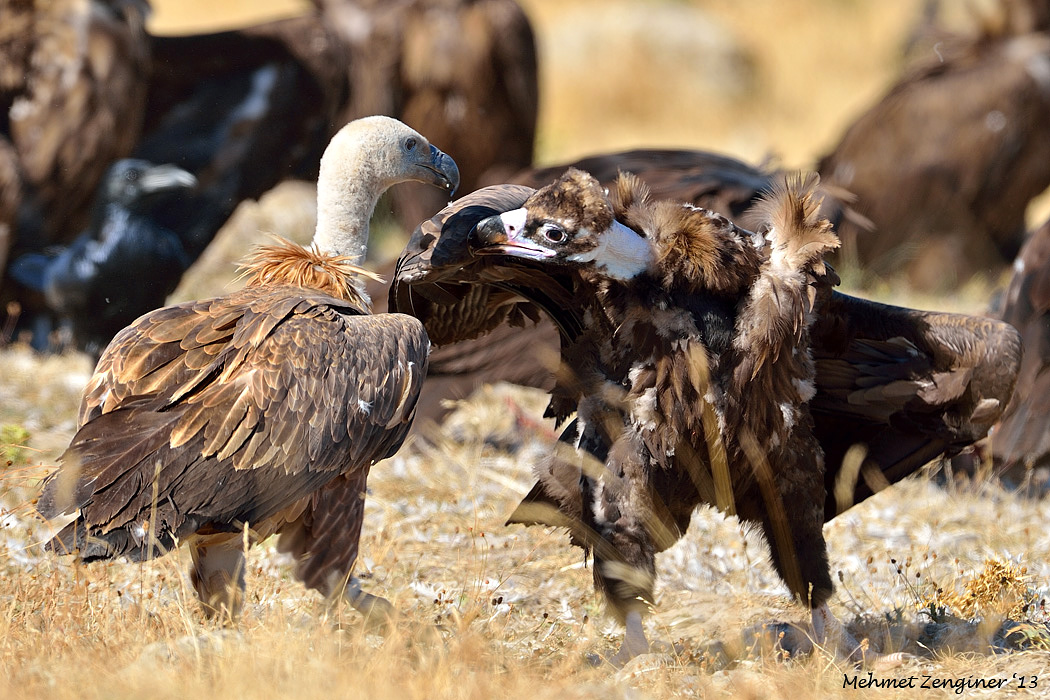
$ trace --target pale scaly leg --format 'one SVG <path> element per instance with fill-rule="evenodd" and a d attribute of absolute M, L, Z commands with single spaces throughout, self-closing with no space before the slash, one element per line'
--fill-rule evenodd
<path fill-rule="evenodd" d="M 381 628 L 388 624 L 395 614 L 395 607 L 386 599 L 366 592 L 361 588 L 360 581 L 357 577 L 351 576 L 343 592 L 344 596 L 353 608 L 364 616 L 366 626 L 370 628 Z"/>
<path fill-rule="evenodd" d="M 650 646 L 645 634 L 642 622 L 642 616 L 639 610 L 630 610 L 625 617 L 625 631 L 624 640 L 618 652 L 607 661 L 617 668 L 621 667 L 633 658 L 642 654 L 650 653 Z"/>
<path fill-rule="evenodd" d="M 853 637 L 833 614 L 826 603 L 811 610 L 814 640 L 817 644 L 831 650 L 836 656 L 845 658 L 854 662 L 863 662 L 866 666 L 881 670 L 888 670 L 899 666 L 913 656 L 903 652 L 896 652 L 888 654 L 879 654 L 869 651 Z"/>
<path fill-rule="evenodd" d="M 206 539 L 190 544 L 192 563 L 190 578 L 199 598 L 206 617 L 213 618 L 218 615 L 226 622 L 233 622 L 240 616 L 245 588 L 245 562 L 243 537 L 233 536 L 217 540 Z"/>

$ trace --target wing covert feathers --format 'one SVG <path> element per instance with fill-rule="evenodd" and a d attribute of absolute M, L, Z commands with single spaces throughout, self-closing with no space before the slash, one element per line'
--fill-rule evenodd
<path fill-rule="evenodd" d="M 81 427 L 61 461 L 76 471 L 75 488 L 60 487 L 66 476 L 49 479 L 38 507 L 45 518 L 80 508 L 80 532 L 117 541 L 95 553 L 138 555 L 142 542 L 116 530 L 142 533 L 151 524 L 160 540 L 168 544 L 203 527 L 221 531 L 269 519 L 339 475 L 364 469 L 395 452 L 406 435 L 426 368 L 429 343 L 420 322 L 402 314 L 366 315 L 356 303 L 295 287 L 246 288 L 229 296 L 168 307 L 143 317 L 119 334 L 101 358 L 81 406 Z M 81 540 L 59 537 L 59 545 L 88 546 L 80 534 Z"/>

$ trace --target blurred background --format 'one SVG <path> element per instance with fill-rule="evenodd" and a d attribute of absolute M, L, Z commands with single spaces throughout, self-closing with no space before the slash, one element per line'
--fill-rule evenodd
<path fill-rule="evenodd" d="M 811 167 L 817 157 L 832 148 L 846 127 L 901 74 L 906 46 L 921 20 L 925 0 L 753 0 L 745 3 L 731 0 L 519 0 L 537 35 L 541 86 L 536 161 L 542 164 L 571 160 L 600 151 L 653 146 L 686 147 L 719 150 L 756 163 L 773 156 L 789 167 Z M 312 5 L 304 0 L 232 0 L 220 3 L 203 0 L 154 0 L 149 29 L 164 35 L 227 29 L 307 12 Z M 950 23 L 966 24 L 963 8 L 947 8 Z"/>

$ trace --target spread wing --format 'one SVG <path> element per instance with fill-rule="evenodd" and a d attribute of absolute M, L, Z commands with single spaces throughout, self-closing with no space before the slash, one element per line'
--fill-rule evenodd
<path fill-rule="evenodd" d="M 928 312 L 896 307 L 833 293 L 818 311 L 813 330 L 813 349 L 817 371 L 817 393 L 810 403 L 817 436 L 826 453 L 828 501 L 825 512 L 829 518 L 887 485 L 905 477 L 941 454 L 951 455 L 984 436 L 1001 415 L 1012 393 L 1022 352 L 1020 337 L 1010 325 L 991 319 L 957 314 Z M 867 453 L 863 465 L 843 463 L 848 449 L 859 443 Z"/>
<path fill-rule="evenodd" d="M 1025 354 L 1022 362 L 1016 391 L 991 441 L 992 453 L 997 463 L 1004 467 L 1015 464 L 1028 466 L 1044 463 L 1050 451 L 1050 414 L 1047 410 L 1047 398 L 1050 394 L 1050 293 L 1050 221 L 1031 234 L 1014 265 L 1014 273 L 1007 292 L 1002 319 L 1017 328 L 1024 338 Z"/>
<path fill-rule="evenodd" d="M 83 557 L 141 553 L 146 522 L 164 546 L 192 532 L 229 530 L 265 520 L 342 474 L 362 470 L 395 452 L 405 437 L 426 368 L 428 341 L 419 321 L 399 314 L 364 315 L 352 304 L 296 288 L 248 288 L 230 296 L 169 307 L 144 316 L 116 337 L 101 359 L 81 405 L 81 426 L 62 460 L 63 466 L 47 483 L 37 507 L 46 518 L 79 507 L 81 517 L 58 536 L 55 546 L 80 549 Z M 90 548 L 84 535 L 101 540 L 100 548 Z"/>

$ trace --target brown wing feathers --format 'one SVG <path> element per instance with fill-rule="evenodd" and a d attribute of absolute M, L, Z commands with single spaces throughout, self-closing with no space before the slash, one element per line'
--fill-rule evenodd
<path fill-rule="evenodd" d="M 193 302 L 142 319 L 117 338 L 135 352 L 108 352 L 98 370 L 110 380 L 98 382 L 85 398 L 82 415 L 91 420 L 80 429 L 63 460 L 79 462 L 81 487 L 72 503 L 55 503 L 53 489 L 46 490 L 39 507 L 44 515 L 54 515 L 72 505 L 82 507 L 83 517 L 108 532 L 149 514 L 155 463 L 164 465 L 157 485 L 160 501 L 177 488 L 179 506 L 159 504 L 154 524 L 166 545 L 209 521 L 219 530 L 233 522 L 254 522 L 272 516 L 288 502 L 309 494 L 345 466 L 345 457 L 331 451 L 353 433 L 353 458 L 360 459 L 374 448 L 385 457 L 400 443 L 411 417 L 411 408 L 425 369 L 400 358 L 425 358 L 425 337 L 417 331 L 411 341 L 412 322 L 359 316 L 351 332 L 342 314 L 358 314 L 353 306 L 330 297 L 277 287 L 262 294 L 249 288 L 224 300 Z M 323 379 L 292 381 L 289 357 L 298 363 L 330 366 Z M 389 378 L 380 358 L 399 358 Z M 217 469 L 226 474 L 219 490 L 210 474 Z M 347 383 L 347 367 L 362 368 L 356 378 Z M 339 393 L 343 385 L 352 388 L 351 396 Z M 76 544 L 59 536 L 70 550 Z M 347 349 L 358 342 L 368 349 Z M 388 381 L 387 391 L 376 391 Z M 107 410 L 106 401 L 119 408 Z"/>

